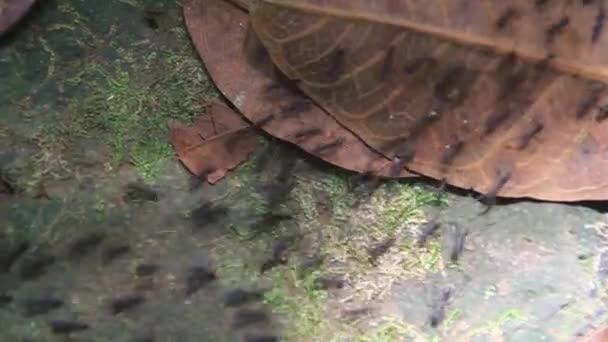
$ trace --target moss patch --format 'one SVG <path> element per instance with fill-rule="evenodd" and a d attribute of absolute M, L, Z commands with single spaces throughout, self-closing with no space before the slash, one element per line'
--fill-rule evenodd
<path fill-rule="evenodd" d="M 505 311 L 500 314 L 493 320 L 489 320 L 481 326 L 471 330 L 468 335 L 471 337 L 484 334 L 491 335 L 501 335 L 501 327 L 511 322 L 518 321 L 523 322 L 528 321 L 530 317 L 525 313 L 518 309 L 510 309 Z"/>
<path fill-rule="evenodd" d="M 92 93 L 86 97 L 72 101 L 64 120 L 47 128 L 44 135 L 56 148 L 66 146 L 75 139 L 90 137 L 100 138 L 113 149 L 109 160 L 114 168 L 124 162 L 132 163 L 145 180 L 151 181 L 158 175 L 165 163 L 174 153 L 169 141 L 168 123 L 171 119 L 187 122 L 204 111 L 205 100 L 216 95 L 199 61 L 186 50 L 178 52 L 161 52 L 151 60 L 144 58 L 142 70 L 114 68 L 93 62 L 72 79 L 68 80 L 68 84 L 79 84 L 84 79 L 91 80 L 88 84 Z M 154 69 L 165 70 L 170 72 L 157 74 L 153 77 L 141 77 Z"/>
<path fill-rule="evenodd" d="M 126 163 L 132 164 L 143 179 L 152 182 L 174 154 L 169 138 L 168 124 L 171 119 L 188 123 L 193 117 L 204 113 L 207 101 L 218 95 L 186 33 L 178 3 L 172 0 L 91 2 L 61 0 L 40 8 L 35 14 L 38 24 L 19 36 L 12 47 L 1 52 L 0 74 L 9 75 L 0 100 L 7 108 L 0 121 L 0 137 L 10 140 L 12 144 L 25 141 L 39 148 L 36 152 L 27 151 L 29 162 L 14 166 L 20 175 L 19 186 L 33 192 L 40 183 L 71 178 L 85 170 L 99 169 L 111 171 Z M 154 29 L 145 23 L 146 10 L 154 10 L 157 16 Z"/>
<path fill-rule="evenodd" d="M 362 306 L 382 301 L 395 281 L 423 277 L 429 272 L 443 268 L 439 246 L 431 241 L 424 249 L 414 246 L 418 225 L 423 219 L 423 207 L 436 203 L 436 195 L 420 187 L 396 181 L 387 182 L 372 197 L 370 201 L 354 209 L 355 198 L 350 188 L 347 174 L 339 171 L 318 177 L 308 176 L 296 176 L 296 186 L 277 211 L 295 214 L 295 221 L 281 222 L 268 233 L 250 240 L 247 224 L 236 224 L 231 233 L 225 234 L 209 244 L 214 261 L 225 282 L 242 285 L 243 279 L 248 286 L 270 288 L 265 301 L 276 315 L 285 341 L 303 341 L 320 340 L 393 341 L 397 336 L 416 335 L 412 327 L 398 319 L 377 312 L 365 319 L 346 320 L 340 315 L 344 306 L 343 301 Z M 247 164 L 229 179 L 235 192 L 227 201 L 237 208 L 255 208 L 251 214 L 259 215 L 266 208 L 263 197 L 250 190 L 264 182 L 255 175 L 252 164 Z M 278 266 L 260 275 L 260 266 L 271 254 L 273 243 L 282 238 L 295 236 L 296 243 L 291 247 L 287 264 Z M 380 257 L 375 267 L 368 262 L 367 247 L 392 236 L 396 242 L 385 255 Z M 342 290 L 326 290 L 318 288 L 315 280 L 322 275 L 339 275 L 348 283 Z M 304 266 L 316 258 L 324 261 L 313 267 Z"/>

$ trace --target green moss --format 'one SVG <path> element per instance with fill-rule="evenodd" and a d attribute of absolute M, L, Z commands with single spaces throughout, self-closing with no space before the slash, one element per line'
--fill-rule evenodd
<path fill-rule="evenodd" d="M 286 328 L 284 338 L 289 341 L 304 340 L 308 338 L 327 336 L 329 325 L 330 324 L 325 316 L 325 310 L 324 306 L 327 296 L 326 291 L 316 289 L 314 286 L 314 275 L 312 274 L 302 279 L 299 278 L 295 268 L 292 266 L 283 270 L 276 270 L 271 273 L 274 288 L 265 296 L 265 303 L 269 305 L 277 316 L 283 319 L 283 324 Z"/>
<path fill-rule="evenodd" d="M 458 309 L 452 309 L 447 312 L 447 313 L 445 318 L 443 322 L 443 326 L 446 328 L 450 328 L 450 326 L 456 322 L 460 317 L 462 312 Z"/>
<path fill-rule="evenodd" d="M 204 112 L 205 100 L 216 96 L 215 90 L 208 79 L 199 61 L 188 48 L 178 52 L 163 52 L 134 61 L 131 68 L 114 67 L 93 62 L 87 65 L 78 73 L 66 81 L 66 85 L 86 84 L 88 95 L 72 101 L 67 112 L 59 122 L 47 128 L 44 135 L 45 139 L 57 149 L 72 144 L 77 138 L 90 137 L 100 138 L 113 149 L 109 160 L 114 168 L 124 162 L 132 163 L 146 181 L 152 181 L 159 173 L 174 153 L 169 141 L 169 120 L 188 122 L 194 117 Z M 166 70 L 167 72 L 157 73 L 153 70 Z M 142 65 L 140 70 L 136 65 Z"/>
<path fill-rule="evenodd" d="M 510 322 L 517 321 L 524 322 L 528 320 L 529 316 L 525 313 L 519 309 L 513 308 L 504 311 L 495 318 L 485 323 L 481 326 L 477 328 L 471 330 L 468 335 L 470 337 L 485 333 L 490 333 L 496 331 L 500 331 L 501 327 Z"/>
<path fill-rule="evenodd" d="M 339 310 L 339 302 L 325 291 L 313 287 L 315 278 L 324 274 L 344 274 L 354 285 L 341 291 L 341 296 L 350 296 L 350 302 L 364 304 L 371 300 L 380 300 L 394 281 L 420 276 L 443 267 L 439 244 L 431 241 L 425 248 L 413 247 L 415 228 L 422 219 L 424 206 L 436 204 L 436 196 L 423 188 L 395 181 L 381 187 L 368 202 L 357 208 L 353 208 L 355 198 L 350 190 L 348 174 L 339 170 L 316 179 L 309 176 L 296 175 L 296 185 L 289 198 L 285 200 L 281 209 L 296 214 L 296 222 L 281 223 L 266 234 L 251 240 L 245 224 L 211 242 L 213 259 L 225 281 L 236 284 L 244 282 L 256 287 L 270 287 L 265 302 L 280 320 L 279 325 L 286 341 L 300 341 L 323 340 L 390 341 L 413 331 L 411 326 L 397 319 L 386 317 L 375 317 L 375 327 L 355 327 L 362 322 L 343 322 L 334 315 Z M 263 197 L 250 190 L 263 182 L 253 171 L 253 161 L 239 169 L 229 180 L 235 191 L 226 199 L 233 207 L 251 211 L 257 215 L 267 209 Z M 298 235 L 298 242 L 293 248 L 287 265 L 276 267 L 263 274 L 259 274 L 259 267 L 269 255 L 276 238 Z M 394 235 L 398 242 L 381 259 L 377 267 L 370 267 L 365 249 L 371 244 Z M 335 263 L 326 263 L 304 275 L 299 272 L 304 258 L 317 255 L 330 257 Z M 318 203 L 322 197 L 329 198 L 331 210 L 329 219 L 319 210 Z"/>
<path fill-rule="evenodd" d="M 403 338 L 412 336 L 412 328 L 397 318 L 385 318 L 380 324 L 363 335 L 355 339 L 356 342 L 390 342 L 405 339 Z"/>

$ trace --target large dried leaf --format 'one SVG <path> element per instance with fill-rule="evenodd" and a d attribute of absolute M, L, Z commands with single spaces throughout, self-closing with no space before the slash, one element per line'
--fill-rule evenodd
<path fill-rule="evenodd" d="M 0 0 L 0 35 L 7 31 L 21 19 L 29 10 L 35 1 L 36 0 Z"/>
<path fill-rule="evenodd" d="M 371 149 L 352 133 L 339 124 L 334 119 L 299 92 L 293 90 L 281 81 L 275 73 L 271 60 L 257 49 L 255 36 L 247 36 L 248 19 L 246 14 L 224 0 L 189 0 L 184 3 L 184 14 L 189 33 L 211 76 L 221 92 L 253 123 L 266 122 L 261 128 L 276 137 L 296 144 L 306 151 L 340 167 L 360 172 L 364 172 L 371 169 L 383 174 L 388 174 L 391 167 L 389 159 Z M 400 176 L 413 176 L 406 170 L 402 170 Z M 269 114 L 273 114 L 272 120 L 268 121 Z"/>
<path fill-rule="evenodd" d="M 389 157 L 414 158 L 407 166 L 412 170 L 439 179 L 446 177 L 449 184 L 485 192 L 499 191 L 499 195 L 513 197 L 525 196 L 566 201 L 608 198 L 608 122 L 601 120 L 608 110 L 608 29 L 604 1 L 532 0 L 502 1 L 434 0 L 257 0 L 250 10 L 252 26 L 278 68 L 339 121 L 373 148 Z"/>

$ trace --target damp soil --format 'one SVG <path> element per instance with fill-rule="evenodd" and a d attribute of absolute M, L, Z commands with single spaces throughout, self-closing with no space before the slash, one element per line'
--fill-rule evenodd
<path fill-rule="evenodd" d="M 260 134 L 260 146 L 253 157 L 216 185 L 203 184 L 182 167 L 169 145 L 168 124 L 172 119 L 185 123 L 205 112 L 206 103 L 219 96 L 194 51 L 184 27 L 179 3 L 171 0 L 42 0 L 16 29 L 0 39 L 0 272 L 0 341 L 60 341 L 49 329 L 50 320 L 70 320 L 88 323 L 90 329 L 72 334 L 76 341 L 239 341 L 250 334 L 283 336 L 287 341 L 440 341 L 571 341 L 606 322 L 608 221 L 601 205 L 543 203 L 524 200 L 498 204 L 486 215 L 478 215 L 484 208 L 471 193 L 450 191 L 436 204 L 433 183 L 414 181 L 391 181 L 365 205 L 351 206 L 354 195 L 349 186 L 354 175 L 313 160 L 296 149 Z M 268 288 L 264 301 L 247 305 L 249 309 L 268 314 L 268 321 L 235 328 L 235 320 L 246 316 L 241 309 L 227 308 L 223 300 L 231 289 Z M 418 246 L 415 240 L 424 217 L 436 214 L 442 225 L 424 246 Z M 29 299 L 58 298 L 64 304 L 36 315 L 26 315 Z M 282 242 L 290 254 L 289 262 L 280 258 L 273 269 L 260 275 L 260 268 Z M 194 267 L 215 271 L 218 280 L 204 281 L 188 296 Z M 467 230 L 462 254 L 454 263 L 450 257 L 453 229 Z M 112 312 L 112 301 L 121 296 L 143 297 L 143 302 L 119 313 Z M 371 247 L 392 240 L 377 265 L 369 265 L 363 245 Z M 277 174 L 289 174 L 293 184 L 276 184 Z M 45 267 L 30 267 L 36 257 L 49 261 Z M 444 306 L 437 304 L 448 287 L 451 293 Z M 320 275 L 326 279 L 327 288 L 318 290 Z M 14 254 L 25 242 L 28 246 L 22 255 Z M 109 261 L 109 250 L 122 251 Z M 443 317 L 434 328 L 430 317 Z M 311 275 L 299 275 L 312 267 Z"/>

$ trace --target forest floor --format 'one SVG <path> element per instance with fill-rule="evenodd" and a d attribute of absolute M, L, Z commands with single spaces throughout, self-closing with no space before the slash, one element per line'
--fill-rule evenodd
<path fill-rule="evenodd" d="M 77 320 L 90 324 L 90 329 L 73 335 L 79 341 L 233 341 L 250 334 L 276 334 L 288 341 L 569 341 L 608 320 L 605 295 L 608 225 L 604 208 L 517 200 L 495 206 L 487 215 L 479 216 L 484 207 L 468 193 L 454 190 L 438 196 L 432 183 L 415 180 L 386 182 L 368 201 L 357 206 L 351 182 L 354 175 L 308 157 L 296 148 L 261 135 L 256 154 L 216 185 L 200 184 L 178 162 L 169 140 L 169 121 L 188 122 L 205 112 L 208 103 L 219 96 L 190 43 L 178 3 L 173 0 L 43 0 L 14 32 L 0 40 L 0 174 L 4 193 L 0 192 L 0 341 L 54 341 L 47 322 L 54 319 Z M 239 309 L 225 307 L 225 295 L 236 289 L 265 289 L 263 300 Z M 192 266 L 214 270 L 218 278 L 190 295 L 186 295 Z M 109 307 L 114 297 L 140 295 L 144 303 L 114 315 Z M 419 246 L 416 239 L 424 223 L 433 215 L 443 222 L 438 233 Z M 449 257 L 457 230 L 467 230 L 463 255 L 455 262 Z M 58 298 L 64 304 L 32 315 L 31 299 Z M 271 320 L 233 328 L 250 312 L 268 312 Z M 262 273 L 261 268 L 279 247 L 284 247 L 282 262 Z M 387 241 L 391 247 L 374 262 L 369 261 L 369 250 Z M 108 263 L 108 250 L 129 245 L 129 252 Z M 18 261 L 6 257 L 25 243 L 30 247 Z M 279 173 L 288 173 L 288 187 L 275 184 Z M 431 317 L 444 311 L 438 327 L 431 327 Z M 47 260 L 47 267 L 32 267 L 35 260 Z M 145 275 L 141 264 L 158 266 Z M 451 294 L 443 306 L 441 298 L 448 288 Z M 277 189 L 284 195 L 275 206 Z"/>

